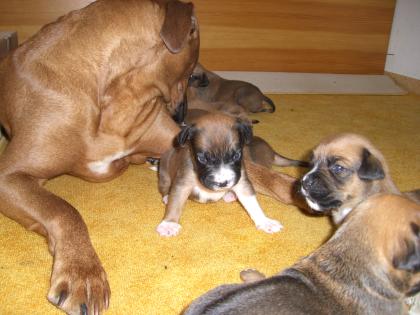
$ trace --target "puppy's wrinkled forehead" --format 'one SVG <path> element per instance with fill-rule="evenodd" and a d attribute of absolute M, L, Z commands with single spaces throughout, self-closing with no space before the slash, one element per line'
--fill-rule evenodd
<path fill-rule="evenodd" d="M 349 165 L 354 165 L 360 162 L 362 155 L 363 149 L 375 150 L 372 145 L 368 140 L 361 136 L 354 134 L 343 134 L 327 138 L 320 143 L 313 151 L 313 156 L 312 160 L 319 163 L 326 162 L 332 159 L 340 161 L 344 164 Z"/>
<path fill-rule="evenodd" d="M 235 127 L 235 118 L 223 115 L 207 115 L 196 121 L 195 127 L 197 131 L 194 137 L 193 142 L 194 147 L 199 148 L 204 151 L 218 151 L 225 152 L 231 148 L 239 146 L 239 136 L 236 128 Z"/>

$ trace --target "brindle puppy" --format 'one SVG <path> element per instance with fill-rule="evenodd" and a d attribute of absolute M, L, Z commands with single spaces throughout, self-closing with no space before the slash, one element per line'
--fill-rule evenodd
<path fill-rule="evenodd" d="M 164 218 L 157 228 L 158 233 L 163 236 L 173 236 L 178 234 L 181 227 L 179 221 L 182 209 L 188 197 L 202 203 L 220 200 L 230 191 L 234 192 L 258 228 L 268 233 L 278 232 L 282 227 L 279 222 L 266 217 L 257 200 L 254 189 L 247 176 L 243 163 L 243 146 L 252 140 L 252 132 L 251 125 L 226 115 L 218 114 L 209 114 L 201 117 L 192 125 L 184 128 L 177 137 L 178 146 L 168 151 L 162 156 L 159 166 L 159 189 L 166 204 L 166 210 Z"/>

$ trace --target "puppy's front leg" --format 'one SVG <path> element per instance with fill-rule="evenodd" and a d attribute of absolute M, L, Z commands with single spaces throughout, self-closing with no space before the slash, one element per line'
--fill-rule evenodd
<path fill-rule="evenodd" d="M 169 195 L 162 198 L 165 200 L 167 196 L 167 202 L 165 211 L 165 215 L 162 221 L 157 228 L 157 232 L 162 236 L 168 237 L 175 236 L 180 232 L 181 226 L 178 222 L 180 218 L 182 210 L 188 198 L 191 193 L 191 187 L 185 185 L 175 183 L 171 188 Z"/>
<path fill-rule="evenodd" d="M 264 213 L 257 200 L 255 192 L 246 176 L 243 174 L 237 185 L 233 186 L 233 190 L 236 194 L 240 202 L 246 210 L 258 229 L 263 231 L 267 233 L 275 233 L 280 231 L 283 227 L 281 223 L 275 220 L 268 218 Z"/>

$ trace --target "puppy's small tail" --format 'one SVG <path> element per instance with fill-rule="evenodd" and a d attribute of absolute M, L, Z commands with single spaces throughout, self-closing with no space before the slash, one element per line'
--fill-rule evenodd
<path fill-rule="evenodd" d="M 277 166 L 283 167 L 294 166 L 305 167 L 309 167 L 309 163 L 305 161 L 290 159 L 279 154 L 275 152 L 274 155 L 274 159 L 273 164 Z"/>
<path fill-rule="evenodd" d="M 263 101 L 267 103 L 270 107 L 271 108 L 265 109 L 263 111 L 271 113 L 275 112 L 276 107 L 273 101 L 268 97 L 264 95 L 263 96 Z"/>

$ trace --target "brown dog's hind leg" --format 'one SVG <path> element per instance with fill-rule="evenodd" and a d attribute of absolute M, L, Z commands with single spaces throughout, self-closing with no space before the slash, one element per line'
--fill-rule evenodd
<path fill-rule="evenodd" d="M 291 204 L 303 209 L 307 209 L 308 207 L 305 201 L 298 195 L 296 186 L 299 184 L 299 180 L 286 174 L 280 173 L 254 163 L 247 159 L 245 159 L 245 165 L 248 177 L 257 192 L 271 197 L 285 204 Z"/>
<path fill-rule="evenodd" d="M 273 164 L 277 166 L 284 167 L 292 166 L 309 167 L 309 163 L 305 161 L 290 159 L 281 155 L 276 152 L 274 152 L 274 159 Z"/>
<path fill-rule="evenodd" d="M 5 151 L 0 157 L 0 211 L 5 215 L 18 222 L 28 229 L 36 231 L 47 238 L 49 249 L 54 258 L 50 290 L 47 298 L 58 307 L 68 313 L 75 314 L 93 314 L 95 309 L 99 314 L 108 307 L 110 290 L 106 275 L 90 241 L 87 228 L 82 218 L 75 208 L 65 201 L 44 189 L 41 184 L 46 179 L 57 175 L 48 172 L 43 161 L 57 162 L 50 157 L 54 156 L 50 150 L 29 151 L 22 142 L 15 142 L 13 138 Z"/>

